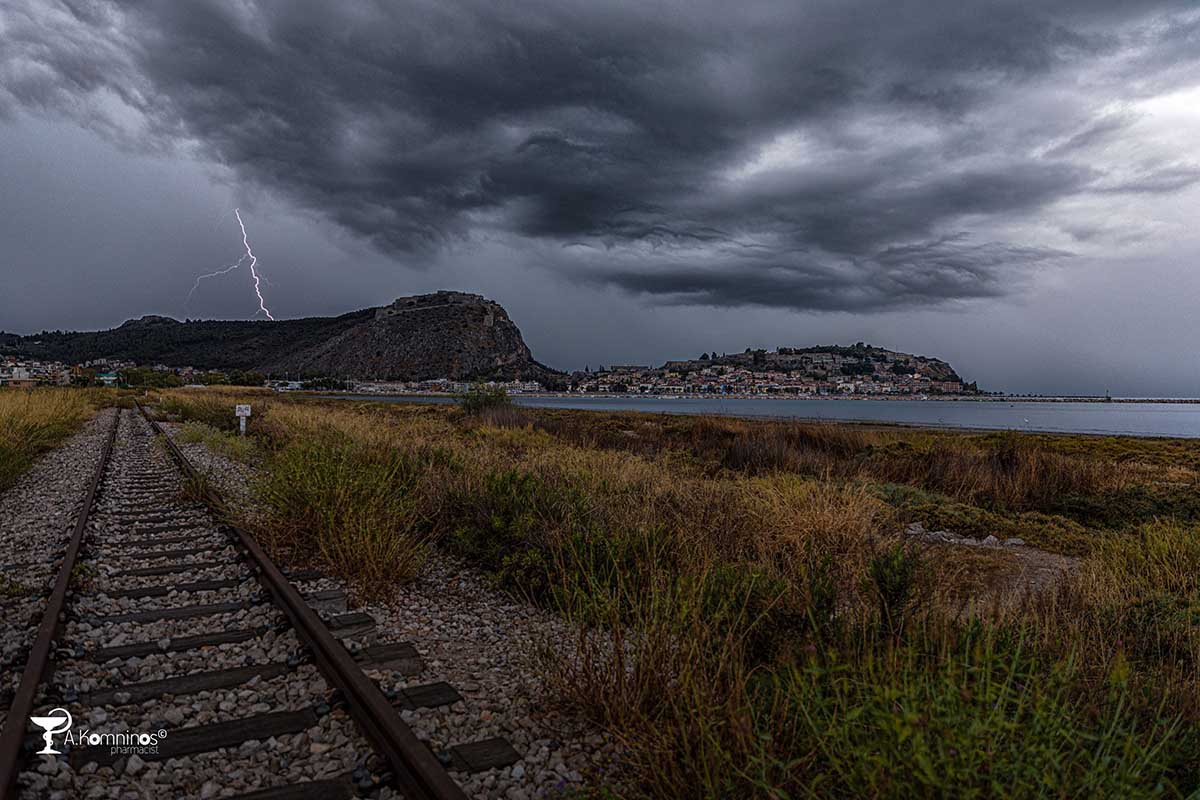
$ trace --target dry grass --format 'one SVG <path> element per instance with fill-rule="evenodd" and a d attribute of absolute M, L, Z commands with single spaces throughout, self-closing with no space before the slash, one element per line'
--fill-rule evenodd
<path fill-rule="evenodd" d="M 997 521 L 1015 519 L 1013 509 L 1042 508 L 1072 494 L 1098 504 L 1154 475 L 1145 463 L 1115 475 L 1107 453 L 1073 454 L 1020 437 L 958 436 L 834 426 L 605 417 L 605 425 L 507 407 L 470 414 L 438 408 L 275 402 L 255 425 L 270 471 L 262 494 L 273 514 L 260 533 L 277 548 L 328 564 L 377 593 L 414 572 L 428 542 L 435 542 L 492 573 L 500 586 L 559 610 L 578 624 L 575 647 L 543 654 L 544 676 L 559 698 L 584 710 L 626 745 L 625 793 L 655 797 L 1183 796 L 1200 787 L 1196 751 L 1200 547 L 1196 526 L 1180 520 L 1098 532 L 1079 573 L 1048 595 L 964 610 L 975 580 L 993 592 L 986 556 L 956 561 L 897 547 L 898 513 L 872 482 L 904 483 L 926 503 L 952 503 Z M 1060 519 L 1024 512 L 1023 526 Z"/>
<path fill-rule="evenodd" d="M 1183 465 L 1168 466 L 1157 456 L 1167 445 L 1152 449 L 1130 445 L 1119 450 L 1070 436 L 1071 446 L 1045 436 L 1010 433 L 964 434 L 847 424 L 745 420 L 718 417 L 672 418 L 659 415 L 577 413 L 512 407 L 465 420 L 468 425 L 536 429 L 583 447 L 612 449 L 652 456 L 668 451 L 686 452 L 711 469 L 726 469 L 756 475 L 785 472 L 817 477 L 901 483 L 939 493 L 954 499 L 1007 510 L 1044 510 L 1066 497 L 1117 493 L 1148 480 L 1194 483 L 1198 474 Z"/>
<path fill-rule="evenodd" d="M 116 400 L 116 393 L 96 390 L 42 388 L 31 390 L 0 389 L 0 492 L 12 485 L 23 471 L 29 468 L 38 455 L 56 446 L 77 430 L 102 405 L 110 404 Z"/>
<path fill-rule="evenodd" d="M 1133 477 L 1129 468 L 1120 468 L 1114 463 L 1070 457 L 1043 449 L 1016 433 L 989 447 L 981 448 L 955 443 L 938 443 L 926 451 L 898 457 L 882 454 L 868 459 L 861 472 L 865 477 L 917 486 L 936 491 L 956 499 L 985 503 L 990 506 L 1014 510 L 1039 510 L 1064 496 L 1101 494 L 1120 492 L 1131 484 Z"/>

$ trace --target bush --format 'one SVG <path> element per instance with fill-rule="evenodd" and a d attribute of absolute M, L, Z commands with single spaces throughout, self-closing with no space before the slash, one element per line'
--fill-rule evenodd
<path fill-rule="evenodd" d="M 511 403 L 485 407 L 475 413 L 476 421 L 480 424 L 500 428 L 523 428 L 533 424 L 529 415 L 523 410 Z"/>
<path fill-rule="evenodd" d="M 1020 434 L 991 435 L 987 447 L 978 447 L 952 440 L 937 440 L 922 449 L 896 445 L 876 449 L 863 464 L 861 474 L 874 479 L 909 484 L 941 493 L 961 501 L 975 502 L 999 510 L 1046 510 L 1058 507 L 1064 497 L 1075 495 L 1098 495 L 1121 490 L 1126 485 L 1128 470 L 1117 469 L 1109 462 L 1076 458 L 1047 450 Z"/>
<path fill-rule="evenodd" d="M 512 470 L 486 475 L 482 486 L 472 492 L 471 497 L 461 497 L 456 505 L 461 519 L 448 542 L 452 551 L 491 572 L 499 571 L 507 554 L 525 551 L 533 546 L 534 516 L 536 507 L 545 500 L 545 487 L 535 476 Z"/>
<path fill-rule="evenodd" d="M 480 384 L 476 384 L 467 392 L 459 395 L 459 405 L 466 414 L 477 414 L 488 409 L 510 406 L 512 402 L 505 389 L 499 386 Z"/>
<path fill-rule="evenodd" d="M 714 629 L 741 639 L 748 663 L 755 665 L 771 662 L 804 637 L 807 619 L 792 608 L 790 587 L 786 582 L 750 565 L 727 565 L 716 565 L 701 578 L 700 602 L 703 613 Z"/>
<path fill-rule="evenodd" d="M 903 631 L 914 599 L 917 575 L 921 565 L 921 559 L 916 550 L 898 543 L 871 558 L 868 568 L 868 573 L 873 593 L 877 600 L 880 627 L 885 633 L 892 636 L 899 636 Z"/>

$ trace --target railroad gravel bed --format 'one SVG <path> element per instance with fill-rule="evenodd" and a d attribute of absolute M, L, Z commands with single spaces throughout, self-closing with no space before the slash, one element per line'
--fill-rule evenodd
<path fill-rule="evenodd" d="M 256 716 L 303 711 L 301 732 L 245 741 L 233 747 L 158 761 L 150 755 L 122 755 L 110 763 L 57 757 L 31 758 L 19 779 L 21 798 L 74 798 L 221 797 L 309 780 L 357 774 L 366 782 L 371 776 L 362 768 L 374 755 L 371 747 L 336 702 L 325 679 L 307 659 L 298 639 L 277 607 L 266 603 L 255 580 L 220 589 L 135 598 L 122 597 L 117 593 L 140 587 L 171 587 L 209 577 L 249 577 L 249 569 L 210 517 L 181 498 L 182 483 L 175 469 L 153 439 L 145 422 L 131 412 L 124 412 L 75 578 L 68 599 L 69 611 L 54 672 L 44 684 L 38 714 L 57 706 L 68 709 L 76 721 L 73 730 L 97 735 L 157 732 L 166 739 L 197 726 L 243 721 Z M 165 650 L 176 637 L 257 628 L 251 640 L 196 649 L 113 658 L 100 663 L 90 658 L 96 647 L 153 644 Z M 269 670 L 232 687 L 165 693 L 160 689 L 143 702 L 130 693 L 140 684 L 245 667 Z M 96 617 L 193 606 L 236 601 L 259 602 L 252 608 L 188 618 L 100 623 Z M 123 569 L 149 567 L 162 563 L 183 568 L 185 572 L 154 576 L 117 575 Z M 141 558 L 160 549 L 186 550 L 207 544 L 223 545 L 204 554 Z M 185 542 L 159 546 L 142 544 L 156 537 L 187 538 Z M 137 521 L 142 514 L 129 511 L 145 502 L 151 522 Z M 108 692 L 107 698 L 89 696 L 96 691 Z"/>
<path fill-rule="evenodd" d="M 81 504 L 101 454 L 105 439 L 117 416 L 117 409 L 105 409 L 61 446 L 41 456 L 13 487 L 0 494 L 0 587 L 0 726 L 5 722 L 11 696 L 19 682 L 23 651 L 33 642 L 46 599 L 39 596 L 54 578 L 56 561 L 68 542 Z"/>
<path fill-rule="evenodd" d="M 136 658 L 115 658 L 104 661 L 79 660 L 59 669 L 56 674 L 56 680 L 71 685 L 77 692 L 88 692 L 123 684 L 161 679 L 170 676 L 197 673 L 217 669 L 285 661 L 301 647 L 294 632 L 289 629 L 279 630 L 269 630 L 249 645 L 237 644 L 226 644 L 199 650 L 156 653 Z"/>
<path fill-rule="evenodd" d="M 366 608 L 392 638 L 412 641 L 425 660 L 427 671 L 456 686 L 465 701 L 446 708 L 405 711 L 401 716 L 423 738 L 437 746 L 470 738 L 505 737 L 524 758 L 512 767 L 471 775 L 455 775 L 470 796 L 515 800 L 551 795 L 589 784 L 610 784 L 619 752 L 610 738 L 579 716 L 550 702 L 532 659 L 538 647 L 571 648 L 575 634 L 559 617 L 535 608 L 494 589 L 487 576 L 444 555 L 435 552 L 415 582 L 398 588 L 389 603 Z"/>
<path fill-rule="evenodd" d="M 214 483 L 224 499 L 235 507 L 247 509 L 252 509 L 255 503 L 252 487 L 253 468 L 248 465 L 228 458 L 211 450 L 201 442 L 180 442 L 177 436 L 182 427 L 181 423 L 161 422 L 161 426 L 180 448 L 194 467 Z"/>
<path fill-rule="evenodd" d="M 211 752 L 160 761 L 145 761 L 135 755 L 120 759 L 110 766 L 86 765 L 76 772 L 62 759 L 41 761 L 34 772 L 24 774 L 25 784 L 22 798 L 50 798 L 54 800 L 73 798 L 130 798 L 187 797 L 216 798 L 309 780 L 331 778 L 352 773 L 371 757 L 352 721 L 342 712 L 336 710 L 321 717 L 317 725 L 301 733 L 248 741 L 224 752 Z M 107 723 L 92 729 L 98 733 L 117 729 Z M 203 698 L 197 705 L 211 703 L 212 698 Z"/>
<path fill-rule="evenodd" d="M 560 796 L 588 785 L 613 784 L 620 751 L 610 737 L 578 715 L 551 702 L 533 664 L 533 652 L 542 647 L 572 648 L 575 634 L 562 619 L 494 589 L 487 575 L 435 550 L 417 580 L 397 588 L 388 602 L 361 608 L 376 619 L 380 641 L 411 641 L 423 658 L 426 670 L 415 676 L 368 672 L 386 689 L 446 680 L 460 692 L 464 700 L 447 707 L 401 711 L 402 718 L 437 752 L 451 745 L 499 736 L 505 737 L 522 757 L 515 765 L 473 774 L 451 773 L 471 797 L 513 800 Z M 239 499 L 252 515 L 254 470 L 198 444 L 180 444 L 189 459 L 208 476 L 222 496 Z M 323 588 L 344 586 L 325 578 Z M 380 797 L 401 797 L 385 788 Z M 172 435 L 179 426 L 165 426 Z"/>

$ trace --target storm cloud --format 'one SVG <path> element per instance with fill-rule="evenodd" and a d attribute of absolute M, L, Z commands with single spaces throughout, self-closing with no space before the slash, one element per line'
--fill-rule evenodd
<path fill-rule="evenodd" d="M 1018 293 L 1033 270 L 1064 260 L 1091 225 L 1076 218 L 1044 224 L 1055 205 L 1115 193 L 1171 193 L 1200 181 L 1198 164 L 1150 152 L 1133 163 L 1103 152 L 1133 135 L 1140 116 L 1124 105 L 1195 84 L 1199 19 L 1187 2 L 790 2 L 712 3 L 539 2 L 267 3 L 199 2 L 5 2 L 0 9 L 0 112 L 68 116 L 128 148 L 186 154 L 226 166 L 241 181 L 270 190 L 412 264 L 459 243 L 490 236 L 557 250 L 550 266 L 574 281 L 612 286 L 669 303 L 827 310 L 909 308 Z"/>

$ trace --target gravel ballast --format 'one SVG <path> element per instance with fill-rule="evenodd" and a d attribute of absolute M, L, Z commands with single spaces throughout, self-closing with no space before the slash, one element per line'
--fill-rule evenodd
<path fill-rule="evenodd" d="M 64 707 L 73 717 L 72 733 L 91 737 L 156 735 L 168 745 L 190 728 L 248 721 L 265 714 L 292 714 L 297 732 L 256 739 L 239 739 L 235 746 L 159 760 L 155 746 L 111 751 L 104 741 L 68 742 L 60 735 L 53 743 L 74 756 L 30 756 L 18 780 L 20 798 L 224 797 L 312 780 L 355 775 L 368 786 L 379 769 L 372 748 L 335 698 L 278 609 L 261 594 L 246 562 L 241 559 L 215 520 L 184 497 L 184 482 L 138 414 L 122 412 L 113 451 L 85 537 L 77 574 L 72 582 L 64 634 L 55 654 L 55 670 L 44 677 L 35 715 Z M 137 598 L 121 596 L 132 587 L 171 587 L 214 573 L 240 582 L 212 591 L 174 591 L 166 595 Z M 243 642 L 165 653 L 173 639 L 236 630 L 250 630 L 253 637 Z M 96 659 L 96 649 L 130 645 L 157 647 L 165 652 Z M 183 686 L 178 679 L 204 674 L 204 682 L 233 669 L 243 670 L 233 685 Z M 138 577 L 120 574 L 123 570 L 169 563 L 186 571 L 178 575 Z M 190 613 L 183 619 L 113 619 L 114 615 L 149 612 L 155 617 L 166 608 Z M 233 602 L 250 606 L 225 613 L 191 614 L 196 606 Z M 204 555 L 156 556 L 158 551 L 211 545 Z M 182 537 L 187 541 L 170 545 L 146 544 L 155 537 Z"/>
<path fill-rule="evenodd" d="M 116 409 L 105 409 L 59 447 L 41 456 L 16 484 L 0 495 L 0 575 L 4 585 L 0 586 L 0 726 L 6 719 L 12 692 L 16 689 L 24 662 L 24 651 L 33 643 L 45 603 L 45 594 L 54 578 L 56 564 L 68 542 L 109 431 L 116 421 Z"/>

